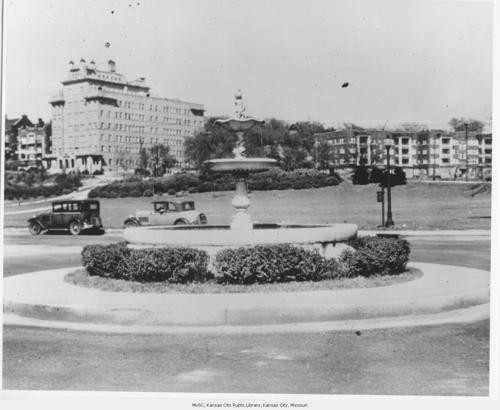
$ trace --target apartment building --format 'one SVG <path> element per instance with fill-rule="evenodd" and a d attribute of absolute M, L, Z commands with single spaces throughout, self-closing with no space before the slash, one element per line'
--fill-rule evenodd
<path fill-rule="evenodd" d="M 139 165 L 139 153 L 142 148 L 148 148 L 155 144 L 161 144 L 170 146 L 170 154 L 176 158 L 178 168 L 183 168 L 186 164 L 183 146 L 185 138 L 192 135 L 204 125 L 204 105 L 174 99 L 153 97 L 143 77 L 128 82 L 125 75 L 117 72 L 115 61 L 109 60 L 105 69 L 99 69 L 93 60 L 88 64 L 82 58 L 77 66 L 70 60 L 67 80 L 62 81 L 62 90 L 49 101 L 53 108 L 52 125 L 52 156 L 46 159 L 52 170 L 58 171 L 62 169 L 85 171 L 90 173 L 106 171 L 132 170 Z"/>
<path fill-rule="evenodd" d="M 358 165 L 384 166 L 387 160 L 384 139 L 391 138 L 394 143 L 390 151 L 390 160 L 391 164 L 402 167 L 405 171 L 408 177 L 429 176 L 454 179 L 464 177 L 468 173 L 469 177 L 482 178 L 486 173 L 491 173 L 492 149 L 492 135 L 473 132 L 469 132 L 466 139 L 465 132 L 451 132 L 435 130 L 416 132 L 365 130 L 344 129 L 340 130 L 315 134 L 315 145 L 326 144 L 331 145 L 331 164 L 336 167 L 352 167 Z"/>

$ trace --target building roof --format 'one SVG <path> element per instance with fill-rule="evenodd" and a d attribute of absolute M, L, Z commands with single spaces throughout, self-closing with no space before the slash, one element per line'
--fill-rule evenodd
<path fill-rule="evenodd" d="M 6 131 L 10 131 L 15 124 L 19 119 L 9 119 L 5 118 L 5 129 Z"/>

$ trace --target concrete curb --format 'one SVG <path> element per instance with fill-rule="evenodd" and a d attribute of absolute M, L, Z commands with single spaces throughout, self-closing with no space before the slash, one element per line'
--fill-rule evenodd
<path fill-rule="evenodd" d="M 47 321 L 73 322 L 88 325 L 106 325 L 150 327 L 178 326 L 185 327 L 256 326 L 277 325 L 310 322 L 353 321 L 420 315 L 431 315 L 481 305 L 489 302 L 489 272 L 475 269 L 413 262 L 411 266 L 422 270 L 425 275 L 413 281 L 386 287 L 316 291 L 236 294 L 147 294 L 108 292 L 71 285 L 63 281 L 64 275 L 76 268 L 70 268 L 13 276 L 4 279 L 4 313 Z"/>
<path fill-rule="evenodd" d="M 491 237 L 491 230 L 475 230 L 471 229 L 469 230 L 424 230 L 420 231 L 414 230 L 359 230 L 358 233 L 361 236 L 373 236 L 378 234 L 382 234 L 408 236 L 427 236 L 431 237 L 440 236 L 446 236 L 459 237 L 463 236 L 468 237 Z"/>
<path fill-rule="evenodd" d="M 273 325 L 234 326 L 132 326 L 80 323 L 49 320 L 42 320 L 23 317 L 8 313 L 3 315 L 3 323 L 7 326 L 20 326 L 71 330 L 78 331 L 124 334 L 209 334 L 225 335 L 238 334 L 307 333 L 335 331 L 360 331 L 364 330 L 422 326 L 462 323 L 469 323 L 489 319 L 490 313 L 490 303 L 462 309 L 433 314 L 421 315 L 402 316 L 391 318 L 367 319 L 348 321 L 309 322 Z"/>

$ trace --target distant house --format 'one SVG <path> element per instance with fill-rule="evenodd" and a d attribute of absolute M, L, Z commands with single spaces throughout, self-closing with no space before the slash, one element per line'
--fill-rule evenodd
<path fill-rule="evenodd" d="M 25 114 L 21 118 L 9 119 L 5 115 L 5 137 L 4 141 L 5 145 L 5 155 L 6 159 L 17 159 L 18 139 L 19 130 L 28 127 L 33 127 L 33 124 Z"/>

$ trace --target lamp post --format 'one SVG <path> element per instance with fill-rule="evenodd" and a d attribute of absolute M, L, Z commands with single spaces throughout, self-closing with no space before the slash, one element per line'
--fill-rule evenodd
<path fill-rule="evenodd" d="M 384 141 L 384 145 L 386 149 L 387 159 L 386 171 L 387 179 L 387 216 L 385 224 L 385 227 L 393 227 L 394 223 L 392 218 L 391 199 L 391 191 L 390 168 L 390 148 L 393 146 L 394 142 L 391 138 L 385 138 Z"/>
<path fill-rule="evenodd" d="M 469 170 L 468 165 L 468 125 L 470 125 L 466 122 L 464 123 L 465 131 L 465 173 L 466 181 L 468 181 L 468 174 Z"/>

